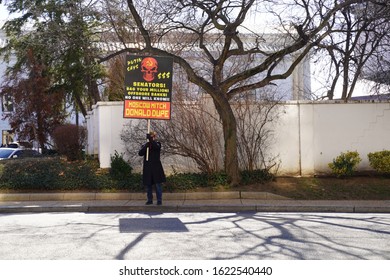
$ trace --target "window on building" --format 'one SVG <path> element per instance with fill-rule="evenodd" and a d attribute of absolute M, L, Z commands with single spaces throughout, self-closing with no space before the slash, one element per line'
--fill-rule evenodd
<path fill-rule="evenodd" d="M 9 130 L 2 130 L 2 141 L 1 146 L 7 146 L 11 143 L 14 142 L 14 134 Z"/>
<path fill-rule="evenodd" d="M 5 94 L 1 96 L 2 111 L 5 112 L 12 112 L 13 110 L 13 100 L 12 96 Z"/>

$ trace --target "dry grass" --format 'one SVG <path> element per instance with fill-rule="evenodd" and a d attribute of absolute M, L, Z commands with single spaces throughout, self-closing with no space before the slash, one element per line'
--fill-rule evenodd
<path fill-rule="evenodd" d="M 335 200 L 390 200 L 390 177 L 368 176 L 358 176 L 354 177 L 341 179 L 332 177 L 277 177 L 274 181 L 263 184 L 256 184 L 248 186 L 242 186 L 237 188 L 237 190 L 248 191 L 260 191 L 269 192 L 295 199 L 312 199 Z"/>

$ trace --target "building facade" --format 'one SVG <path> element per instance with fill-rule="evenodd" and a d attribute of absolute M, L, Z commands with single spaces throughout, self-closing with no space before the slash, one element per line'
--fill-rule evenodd
<path fill-rule="evenodd" d="M 13 110 L 12 102 L 12 98 L 8 97 L 10 96 L 5 96 L 1 95 L 0 98 L 1 102 L 0 113 L 1 118 L 0 119 L 1 141 L 0 145 L 2 146 L 6 146 L 10 143 L 16 141 L 15 136 L 11 131 L 10 125 L 9 125 L 8 121 L 3 119 L 5 114 L 6 114 Z M 0 85 L 2 84 L 4 75 L 7 65 L 0 56 Z M 0 29 L 0 48 L 4 47 L 6 45 L 7 41 L 4 31 Z M 0 22 L 0 27 L 4 24 Z"/>

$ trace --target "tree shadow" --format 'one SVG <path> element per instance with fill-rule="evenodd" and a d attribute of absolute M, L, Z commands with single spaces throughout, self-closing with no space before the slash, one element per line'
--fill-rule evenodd
<path fill-rule="evenodd" d="M 122 249 L 118 254 L 115 259 L 118 260 L 126 260 L 125 255 L 129 253 L 133 247 L 137 245 L 138 243 L 142 242 L 143 239 L 149 235 L 149 233 L 142 233 L 135 239 Z"/>
<path fill-rule="evenodd" d="M 371 249 L 357 238 L 353 235 L 360 233 L 378 238 L 383 241 L 389 240 L 390 234 L 390 224 L 389 220 L 374 216 L 365 219 L 355 218 L 353 216 L 317 214 L 298 214 L 292 215 L 285 213 L 262 214 L 260 213 L 248 214 L 238 213 L 235 217 L 229 216 L 221 217 L 218 219 L 230 219 L 236 230 L 240 231 L 242 235 L 250 236 L 255 238 L 257 242 L 243 250 L 229 256 L 223 254 L 217 257 L 217 259 L 234 259 L 252 257 L 262 259 L 273 259 L 277 258 L 288 259 L 328 259 L 329 254 L 341 259 L 389 259 L 390 252 L 385 245 L 381 248 Z M 247 224 L 248 220 L 252 224 L 259 224 L 258 230 L 249 230 L 241 224 Z M 351 233 L 345 239 L 337 237 L 336 232 L 344 234 Z M 364 226 L 358 225 L 362 223 L 363 220 Z M 206 224 L 211 220 L 205 220 Z"/>
<path fill-rule="evenodd" d="M 139 213 L 134 216 L 125 216 L 121 214 L 113 215 L 106 219 L 91 219 L 82 220 L 70 218 L 62 220 L 54 219 L 41 225 L 31 227 L 29 223 L 4 227 L 1 232 L 5 234 L 26 234 L 33 235 L 37 233 L 37 238 L 46 238 L 46 232 L 61 233 L 64 228 L 64 244 L 77 242 L 77 248 L 93 244 L 97 254 L 104 252 L 105 246 L 111 246 L 113 252 L 112 259 L 141 258 L 161 259 L 165 258 L 178 259 L 189 259 L 194 258 L 223 260 L 246 259 L 287 259 L 291 260 L 320 259 L 390 259 L 390 214 L 384 214 L 294 213 L 240 213 Z M 158 246 L 157 255 L 152 250 L 150 256 L 143 251 L 143 246 L 152 248 L 144 242 Z M 78 232 L 82 237 L 76 239 Z M 87 226 L 87 231 L 82 230 Z"/>
<path fill-rule="evenodd" d="M 381 240 L 389 240 L 390 234 L 390 223 L 388 219 L 382 219 L 374 214 L 363 219 L 349 215 L 313 214 L 307 213 L 299 214 L 277 213 L 228 213 L 192 222 L 182 222 L 177 218 L 166 219 L 162 218 L 154 219 L 149 218 L 136 220 L 130 219 L 122 221 L 123 232 L 143 232 L 142 236 L 137 238 L 140 243 L 147 234 L 155 232 L 177 232 L 192 233 L 196 232 L 197 227 L 207 225 L 208 232 L 202 232 L 197 238 L 218 237 L 218 242 L 229 244 L 234 238 L 238 241 L 245 239 L 255 240 L 250 246 L 246 245 L 233 252 L 227 248 L 226 252 L 221 251 L 220 247 L 216 246 L 212 256 L 205 254 L 205 258 L 220 259 L 241 259 L 245 258 L 264 259 L 295 259 L 299 260 L 308 259 L 388 259 L 390 255 L 386 245 L 372 248 L 359 239 L 363 234 L 369 238 L 377 238 Z M 136 245 L 134 241 L 121 252 L 123 256 L 131 251 L 132 246 Z M 216 223 L 228 221 L 228 227 L 221 229 Z M 225 233 L 230 231 L 235 233 L 233 237 Z M 165 222 L 171 223 L 171 226 L 161 224 Z M 192 242 L 197 242 L 196 238 L 192 237 Z M 185 240 L 177 240 L 179 244 Z M 152 226 L 147 224 L 152 222 Z"/>

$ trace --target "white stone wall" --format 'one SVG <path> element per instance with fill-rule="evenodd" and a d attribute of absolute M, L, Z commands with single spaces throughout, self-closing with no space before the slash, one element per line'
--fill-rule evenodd
<path fill-rule="evenodd" d="M 329 172 L 328 164 L 342 152 L 351 151 L 358 151 L 363 161 L 358 165 L 360 170 L 370 170 L 367 153 L 390 149 L 390 103 L 356 102 L 345 103 L 329 102 L 302 102 L 289 102 L 285 104 L 285 111 L 275 129 L 275 142 L 272 150 L 280 155 L 281 164 L 280 169 L 280 174 L 297 175 L 309 175 L 325 173 Z"/>
<path fill-rule="evenodd" d="M 269 152 L 277 156 L 281 163 L 278 171 L 278 175 L 309 175 L 325 173 L 329 172 L 328 164 L 342 152 L 358 150 L 362 159 L 358 169 L 363 170 L 369 169 L 367 153 L 390 149 L 390 103 L 380 102 L 371 103 L 355 102 L 346 103 L 297 101 L 295 102 L 287 102 L 279 106 L 280 118 L 272 127 L 274 134 L 274 140 Z M 101 167 L 106 168 L 110 166 L 110 158 L 115 151 L 124 152 L 124 146 L 119 136 L 125 123 L 131 121 L 122 117 L 123 102 L 99 102 L 94 108 L 87 119 L 88 137 L 87 153 L 98 155 Z"/>
<path fill-rule="evenodd" d="M 121 131 L 126 123 L 130 121 L 129 119 L 123 119 L 123 102 L 99 102 L 93 106 L 93 110 L 89 112 L 86 118 L 87 137 L 88 137 L 86 149 L 87 154 L 91 155 L 98 156 L 101 168 L 105 168 L 110 167 L 111 161 L 111 156 L 117 151 L 120 153 L 124 152 L 124 145 L 120 138 Z"/>

